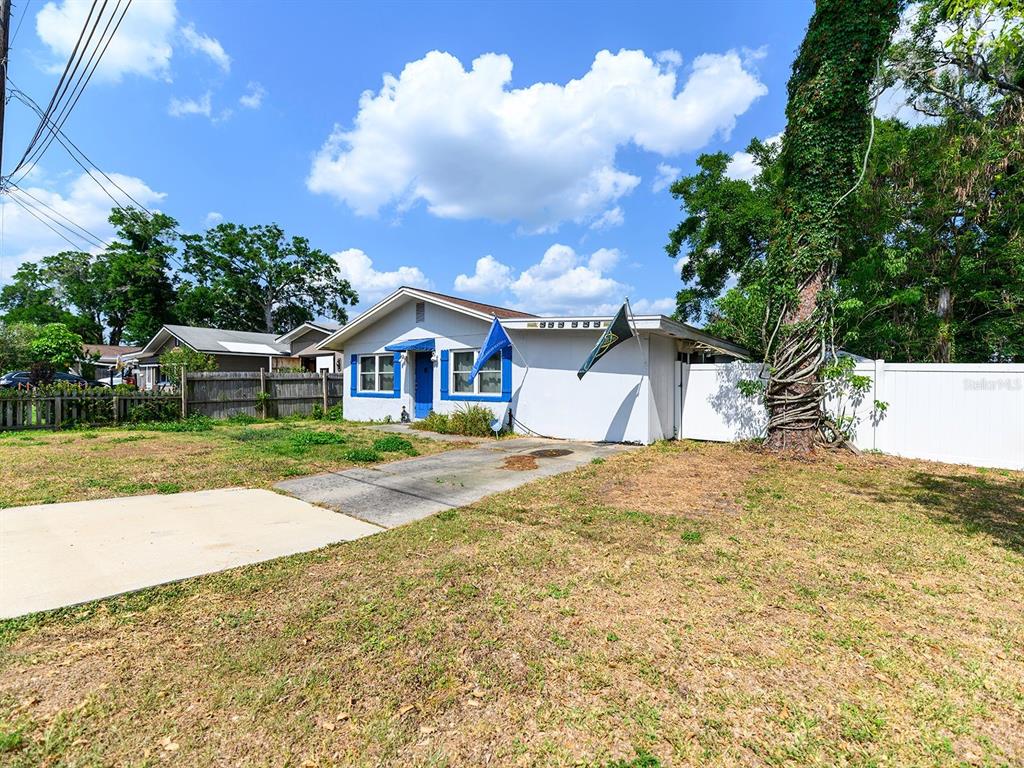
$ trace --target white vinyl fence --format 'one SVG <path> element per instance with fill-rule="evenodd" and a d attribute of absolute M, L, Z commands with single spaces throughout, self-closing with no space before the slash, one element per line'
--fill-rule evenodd
<path fill-rule="evenodd" d="M 899 456 L 988 467 L 1024 470 L 1024 364 L 900 364 L 871 361 L 857 364 L 856 374 L 870 376 L 873 385 L 861 402 L 846 410 L 855 420 L 855 444 L 862 449 L 872 449 Z M 676 433 L 681 437 L 717 441 L 731 441 L 763 436 L 767 417 L 759 398 L 743 396 L 737 388 L 737 381 L 756 378 L 761 367 L 754 364 L 679 364 L 681 406 L 677 411 Z M 874 412 L 875 400 L 888 403 L 884 413 Z"/>

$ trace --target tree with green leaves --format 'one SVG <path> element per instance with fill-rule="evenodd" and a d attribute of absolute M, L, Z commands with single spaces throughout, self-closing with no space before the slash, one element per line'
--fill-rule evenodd
<path fill-rule="evenodd" d="M 16 272 L 11 283 L 0 289 L 0 307 L 9 322 L 63 322 L 90 342 L 101 343 L 106 329 L 108 343 L 117 345 L 124 341 L 145 342 L 163 325 L 175 320 L 176 292 L 169 259 L 174 257 L 177 221 L 164 214 L 148 214 L 132 208 L 112 210 L 109 220 L 116 228 L 116 237 L 107 249 L 97 254 L 75 251 L 65 251 L 43 258 L 40 262 L 23 264 Z"/>
<path fill-rule="evenodd" d="M 34 362 L 41 363 L 51 366 L 54 371 L 68 371 L 71 367 L 85 358 L 82 340 L 80 336 L 61 323 L 52 323 L 42 327 L 34 338 L 28 343 L 28 352 Z"/>
<path fill-rule="evenodd" d="M 11 282 L 0 288 L 0 310 L 6 323 L 11 324 L 23 323 L 39 325 L 50 323 L 62 323 L 92 342 L 102 342 L 102 327 L 91 318 L 72 311 L 45 266 L 35 262 L 27 262 L 20 265 L 13 275 Z"/>
<path fill-rule="evenodd" d="M 182 372 L 207 372 L 216 371 L 218 366 L 215 358 L 211 355 L 194 350 L 189 347 L 182 345 L 168 350 L 161 354 L 159 360 L 161 371 L 174 386 L 178 386 L 181 381 Z"/>
<path fill-rule="evenodd" d="M 341 277 L 337 263 L 328 253 L 311 247 L 307 239 L 299 236 L 288 237 L 277 224 L 250 226 L 225 223 L 208 230 L 203 236 L 190 236 L 185 239 L 184 272 L 188 279 L 181 285 L 179 312 L 185 322 L 229 329 L 248 330 L 258 329 L 280 333 L 321 315 L 343 322 L 347 319 L 347 308 L 359 298 L 347 280 Z"/>
<path fill-rule="evenodd" d="M 39 334 L 40 326 L 34 324 L 16 322 L 12 323 L 0 322 L 0 374 L 29 368 L 34 359 L 29 346 Z"/>

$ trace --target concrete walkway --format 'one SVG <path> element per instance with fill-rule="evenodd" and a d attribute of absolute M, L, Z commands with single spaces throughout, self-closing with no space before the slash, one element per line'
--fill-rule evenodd
<path fill-rule="evenodd" d="M 380 527 L 266 490 L 228 489 L 169 495 L 155 495 L 0 509 L 0 618 L 10 618 L 33 612 L 77 604 L 134 590 L 318 548 L 336 542 L 352 540 L 379 532 Z"/>
<path fill-rule="evenodd" d="M 483 441 L 472 447 L 375 466 L 288 480 L 274 486 L 301 499 L 328 507 L 383 527 L 390 528 L 427 517 L 442 510 L 464 506 L 491 494 L 511 489 L 536 479 L 566 472 L 595 459 L 625 450 L 627 446 L 616 444 L 572 442 L 534 438 Z M 536 463 L 534 468 L 523 467 Z"/>

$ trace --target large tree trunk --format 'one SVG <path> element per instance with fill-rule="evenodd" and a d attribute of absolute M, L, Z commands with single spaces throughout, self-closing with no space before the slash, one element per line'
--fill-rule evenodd
<path fill-rule="evenodd" d="M 821 386 L 819 371 L 823 356 L 823 341 L 820 329 L 813 319 L 817 310 L 819 296 L 826 281 L 826 274 L 820 269 L 800 288 L 798 304 L 783 319 L 783 326 L 787 331 L 786 336 L 774 347 L 771 362 L 772 373 L 767 387 L 766 402 L 769 411 L 768 434 L 766 446 L 769 450 L 807 453 L 813 450 L 818 439 L 821 409 Z"/>
<path fill-rule="evenodd" d="M 820 376 L 826 332 L 831 332 L 829 291 L 851 231 L 849 205 L 860 177 L 874 107 L 868 91 L 879 70 L 879 61 L 899 20 L 900 0 L 818 0 L 788 82 L 787 121 L 780 158 L 782 217 L 769 245 L 764 278 L 770 305 L 779 313 L 769 319 L 778 323 L 768 344 L 769 380 L 766 395 L 769 418 L 766 446 L 769 450 L 811 452 L 827 422 L 823 414 Z"/>

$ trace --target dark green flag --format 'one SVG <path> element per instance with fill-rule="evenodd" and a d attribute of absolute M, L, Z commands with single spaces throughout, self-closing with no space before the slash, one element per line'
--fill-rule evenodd
<path fill-rule="evenodd" d="M 633 331 L 628 321 L 626 304 L 623 304 L 611 323 L 605 330 L 583 365 L 577 373 L 580 380 L 592 367 L 598 361 L 613 348 L 634 335 Z"/>

